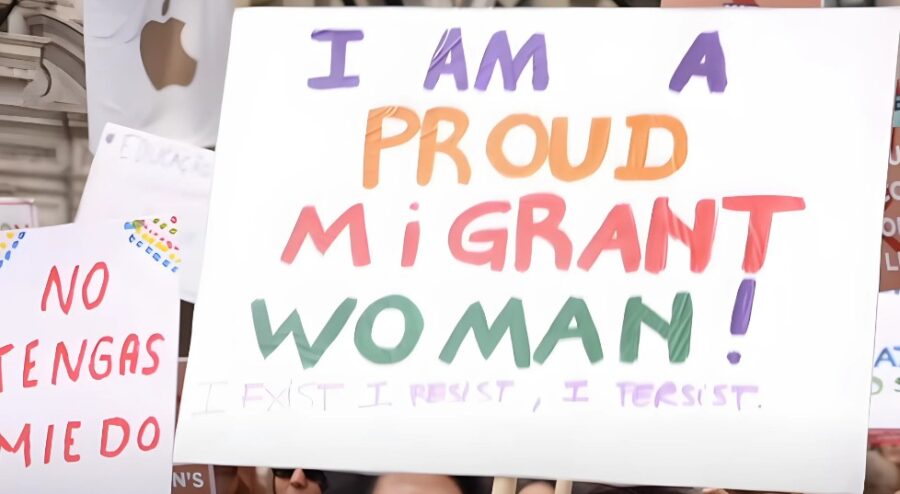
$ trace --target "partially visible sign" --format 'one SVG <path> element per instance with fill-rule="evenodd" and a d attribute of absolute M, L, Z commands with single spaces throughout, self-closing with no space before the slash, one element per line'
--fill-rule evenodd
<path fill-rule="evenodd" d="M 172 475 L 172 494 L 215 494 L 215 482 L 213 468 L 211 465 L 174 465 Z"/>
<path fill-rule="evenodd" d="M 180 273 L 181 299 L 195 303 L 203 252 L 209 197 L 214 165 L 214 153 L 209 150 L 109 123 L 104 130 L 103 137 L 92 164 L 76 219 L 77 222 L 145 216 L 167 212 L 146 234 L 145 240 L 170 261 L 170 269 Z"/>
<path fill-rule="evenodd" d="M 900 64 L 898 64 L 898 76 L 893 113 L 893 124 L 885 196 L 884 215 L 882 236 L 880 291 L 900 289 Z"/>
<path fill-rule="evenodd" d="M 892 291 L 879 293 L 878 313 L 877 318 L 870 417 L 870 429 L 900 429 L 900 295 Z"/>
<path fill-rule="evenodd" d="M 178 332 L 177 278 L 161 268 L 132 240 L 133 222 L 100 223 L 0 232 L 0 249 L 6 249 L 0 268 L 0 312 L 5 316 L 0 331 L 0 357 L 3 365 L 0 386 L 0 474 L 3 491 L 21 494 L 55 492 L 127 492 L 131 494 L 159 494 L 170 490 Z"/>
<path fill-rule="evenodd" d="M 884 445 L 896 445 L 900 444 L 900 430 L 896 429 L 869 429 L 869 443 L 870 447 L 876 447 Z"/>
<path fill-rule="evenodd" d="M 0 197 L 0 231 L 33 228 L 38 227 L 37 208 L 33 199 L 29 199 L 6 197 Z"/>

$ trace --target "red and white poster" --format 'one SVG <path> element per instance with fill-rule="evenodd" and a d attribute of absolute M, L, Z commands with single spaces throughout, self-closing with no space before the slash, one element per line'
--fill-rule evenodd
<path fill-rule="evenodd" d="M 109 222 L 0 232 L 3 263 L 0 267 L 0 310 L 5 318 L 0 330 L 0 473 L 4 492 L 21 494 L 55 492 L 71 493 L 100 492 L 121 492 L 123 488 L 130 494 L 158 494 L 168 491 L 172 481 L 171 458 L 174 424 L 179 302 L 176 276 L 154 259 L 154 252 L 134 234 L 141 222 Z"/>

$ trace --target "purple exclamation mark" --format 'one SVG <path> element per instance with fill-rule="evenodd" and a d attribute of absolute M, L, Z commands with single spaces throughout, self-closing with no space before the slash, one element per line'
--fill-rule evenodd
<path fill-rule="evenodd" d="M 748 329 L 751 316 L 755 292 L 756 282 L 754 279 L 743 279 L 738 289 L 733 310 L 730 331 L 732 335 L 745 335 Z M 741 359 L 741 353 L 732 350 L 727 356 L 729 362 L 734 365 L 739 363 Z"/>

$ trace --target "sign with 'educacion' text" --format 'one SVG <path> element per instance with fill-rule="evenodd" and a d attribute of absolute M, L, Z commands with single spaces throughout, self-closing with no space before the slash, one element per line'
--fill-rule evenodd
<path fill-rule="evenodd" d="M 862 489 L 870 386 L 883 192 L 900 11 L 646 10 L 354 11 L 250 9 L 235 16 L 202 279 L 176 440 L 175 461 L 217 464 L 542 477 L 630 484 L 705 486 L 795 492 L 848 493 Z"/>
<path fill-rule="evenodd" d="M 113 124 L 106 124 L 92 164 L 79 207 L 76 223 L 169 213 L 154 229 L 145 229 L 140 237 L 160 260 L 160 264 L 178 274 L 181 298 L 192 303 L 196 301 L 201 267 L 210 190 L 214 168 L 215 154 L 209 150 Z"/>

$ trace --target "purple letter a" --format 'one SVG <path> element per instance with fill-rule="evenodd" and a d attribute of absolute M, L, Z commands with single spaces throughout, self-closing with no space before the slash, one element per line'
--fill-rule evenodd
<path fill-rule="evenodd" d="M 457 90 L 466 90 L 468 86 L 466 63 L 460 28 L 453 28 L 445 31 L 431 61 L 424 84 L 424 89 L 433 90 L 441 75 L 446 74 L 453 74 Z"/>
<path fill-rule="evenodd" d="M 668 89 L 679 93 L 694 75 L 706 77 L 708 87 L 711 92 L 724 92 L 727 82 L 725 63 L 725 57 L 719 40 L 718 31 L 700 33 L 684 56 L 672 77 Z"/>

